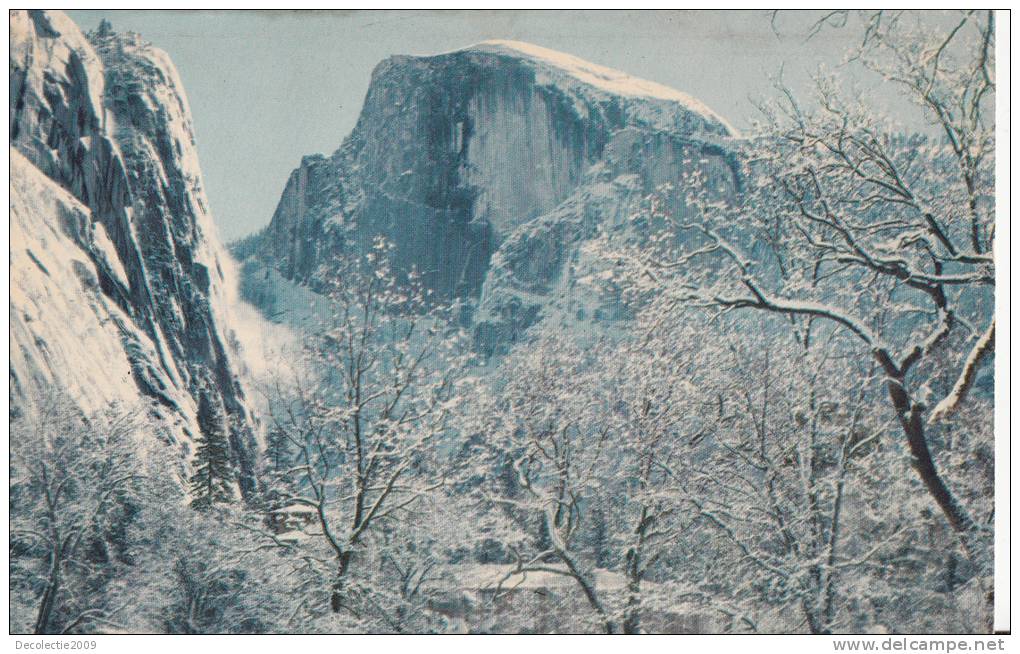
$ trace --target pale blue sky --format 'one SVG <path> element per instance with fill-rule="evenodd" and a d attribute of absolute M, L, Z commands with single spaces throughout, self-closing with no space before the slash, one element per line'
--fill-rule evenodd
<path fill-rule="evenodd" d="M 199 154 L 211 206 L 224 241 L 255 231 L 268 222 L 290 173 L 304 154 L 333 152 L 354 126 L 375 64 L 392 54 L 434 54 L 493 38 L 521 40 L 566 52 L 670 86 L 697 97 L 739 128 L 745 128 L 755 113 L 749 98 L 771 94 L 770 76 L 784 69 L 784 80 L 795 89 L 806 89 L 808 75 L 820 65 L 837 66 L 852 33 L 848 30 L 830 30 L 824 37 L 805 42 L 805 27 L 812 17 L 797 12 L 780 17 L 778 37 L 764 12 L 600 11 L 425 11 L 351 12 L 69 11 L 70 16 L 85 30 L 96 28 L 101 18 L 108 18 L 116 31 L 134 31 L 169 53 L 181 75 L 193 113 Z"/>

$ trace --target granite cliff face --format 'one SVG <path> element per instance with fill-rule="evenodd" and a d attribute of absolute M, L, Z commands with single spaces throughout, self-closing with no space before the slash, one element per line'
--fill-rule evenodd
<path fill-rule="evenodd" d="M 621 225 L 646 197 L 695 164 L 734 188 L 737 167 L 728 145 L 736 135 L 726 122 L 694 99 L 672 89 L 527 43 L 492 41 L 455 52 L 428 57 L 395 56 L 382 62 L 375 70 L 360 118 L 351 135 L 332 156 L 307 156 L 292 174 L 270 224 L 249 250 L 291 280 L 314 285 L 316 273 L 347 253 L 361 249 L 379 235 L 395 243 L 397 265 L 418 270 L 440 297 L 465 299 L 472 308 L 470 319 L 480 349 L 492 353 L 506 348 L 531 324 L 555 314 L 583 320 L 610 316 L 612 308 L 591 306 L 575 283 L 595 262 L 584 262 L 581 245 L 601 230 Z M 668 201 L 682 208 L 684 189 L 672 189 Z"/>
<path fill-rule="evenodd" d="M 11 246 L 11 412 L 34 411 L 51 390 L 64 393 L 87 412 L 114 404 L 143 405 L 168 440 L 187 454 L 198 432 L 197 405 L 203 395 L 220 409 L 245 491 L 251 488 L 255 446 L 252 421 L 238 372 L 242 366 L 229 309 L 233 300 L 229 258 L 216 237 L 202 186 L 187 101 L 176 71 L 166 54 L 130 34 L 121 35 L 104 28 L 86 37 L 66 16 L 57 12 L 19 11 L 10 14 Z"/>

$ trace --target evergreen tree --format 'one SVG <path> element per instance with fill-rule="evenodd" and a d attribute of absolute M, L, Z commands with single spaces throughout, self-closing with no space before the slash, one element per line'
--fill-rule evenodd
<path fill-rule="evenodd" d="M 287 434 L 283 429 L 272 429 L 268 436 L 265 454 L 267 467 L 272 473 L 281 473 L 286 471 L 289 467 L 293 456 L 291 443 Z"/>
<path fill-rule="evenodd" d="M 290 473 L 294 460 L 294 454 L 292 444 L 288 435 L 284 430 L 276 428 L 269 431 L 264 457 L 265 485 L 262 499 L 268 508 L 278 508 L 287 503 L 289 498 L 296 494 L 294 481 Z"/>
<path fill-rule="evenodd" d="M 201 433 L 197 443 L 196 455 L 193 463 L 194 471 L 190 481 L 192 498 L 191 507 L 201 510 L 208 509 L 214 504 L 230 502 L 234 500 L 234 490 L 235 476 L 231 461 L 226 426 L 222 408 L 210 396 L 208 392 L 203 391 L 200 395 L 198 411 L 198 420 Z"/>

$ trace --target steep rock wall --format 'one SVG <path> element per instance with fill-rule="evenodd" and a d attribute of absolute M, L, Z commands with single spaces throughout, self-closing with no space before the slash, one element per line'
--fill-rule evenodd
<path fill-rule="evenodd" d="M 543 48 L 520 43 L 488 42 L 459 51 L 428 57 L 394 56 L 377 65 L 356 128 L 334 155 L 306 157 L 291 176 L 271 222 L 253 249 L 258 257 L 290 279 L 314 286 L 318 272 L 329 274 L 334 259 L 363 249 L 378 235 L 395 243 L 397 268 L 416 268 L 440 297 L 464 299 L 477 309 L 472 320 L 483 349 L 494 351 L 548 312 L 543 306 L 576 248 L 613 214 L 634 208 L 633 201 L 678 178 L 691 165 L 718 169 L 735 185 L 735 164 L 728 151 L 735 132 L 713 112 L 682 93 Z M 595 202 L 615 179 L 620 196 Z M 683 188 L 670 196 L 682 208 Z"/>
<path fill-rule="evenodd" d="M 106 28 L 86 38 L 66 16 L 57 12 L 11 12 L 11 97 L 12 171 L 12 279 L 17 278 L 11 303 L 11 363 L 12 411 L 26 411 L 53 386 L 88 410 L 104 402 L 134 403 L 142 397 L 152 417 L 166 425 L 166 436 L 187 454 L 198 431 L 194 411 L 202 394 L 222 408 L 244 491 L 252 489 L 255 446 L 252 421 L 238 373 L 241 362 L 230 322 L 231 284 L 223 271 L 230 266 L 215 234 L 202 187 L 188 106 L 177 73 L 166 54 L 133 35 L 116 35 Z"/>

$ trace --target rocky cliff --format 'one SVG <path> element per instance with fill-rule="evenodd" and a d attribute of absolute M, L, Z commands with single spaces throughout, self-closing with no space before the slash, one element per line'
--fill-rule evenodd
<path fill-rule="evenodd" d="M 701 167 L 730 187 L 737 185 L 736 166 L 729 146 L 736 134 L 721 117 L 683 93 L 560 53 L 524 43 L 491 41 L 454 52 L 428 57 L 394 56 L 376 67 L 357 127 L 334 154 L 307 156 L 292 174 L 269 226 L 249 249 L 287 278 L 313 286 L 318 271 L 329 271 L 333 260 L 382 236 L 396 244 L 396 263 L 405 269 L 416 268 L 440 297 L 465 299 L 473 310 L 470 319 L 481 350 L 501 350 L 533 322 L 556 315 L 583 321 L 611 314 L 612 307 L 592 306 L 575 282 L 592 271 L 583 260 L 581 244 L 603 230 L 621 225 L 647 196 L 692 166 Z M 669 202 L 683 206 L 683 188 L 668 192 Z"/>
<path fill-rule="evenodd" d="M 115 34 L 105 27 L 87 37 L 65 16 L 57 12 L 19 11 L 10 14 L 11 245 L 10 370 L 12 412 L 33 411 L 54 391 L 65 394 L 87 412 L 118 404 L 144 407 L 165 438 L 187 455 L 199 432 L 195 411 L 202 395 L 219 407 L 241 475 L 242 490 L 250 490 L 255 449 L 252 422 L 238 372 L 242 366 L 229 309 L 232 299 L 229 259 L 216 237 L 202 185 L 187 101 L 175 69 L 166 54 L 130 34 Z"/>

